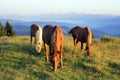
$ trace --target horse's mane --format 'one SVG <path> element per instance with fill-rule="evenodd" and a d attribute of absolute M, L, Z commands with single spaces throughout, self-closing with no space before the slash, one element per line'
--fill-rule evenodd
<path fill-rule="evenodd" d="M 92 33 L 90 29 L 91 28 L 85 27 L 86 30 L 88 35 L 88 41 L 91 45 L 92 43 Z"/>
<path fill-rule="evenodd" d="M 42 28 L 41 30 L 40 26 L 38 26 L 38 29 L 35 34 L 36 38 L 35 41 L 36 39 L 36 43 L 40 43 L 41 45 L 42 41 Z"/>
<path fill-rule="evenodd" d="M 55 51 L 60 51 L 60 42 L 59 39 L 60 41 L 60 37 L 61 29 L 58 27 L 60 26 L 55 26 L 54 29 L 53 33 L 51 37 L 51 49 Z"/>

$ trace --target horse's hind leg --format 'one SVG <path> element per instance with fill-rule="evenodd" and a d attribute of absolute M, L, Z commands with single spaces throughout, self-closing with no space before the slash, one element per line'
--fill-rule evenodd
<path fill-rule="evenodd" d="M 86 49 L 85 50 L 89 49 L 88 48 L 87 44 L 86 46 Z"/>
<path fill-rule="evenodd" d="M 81 41 L 81 51 L 83 48 L 83 43 Z"/>
<path fill-rule="evenodd" d="M 32 47 L 32 36 L 30 36 L 30 47 Z"/>
<path fill-rule="evenodd" d="M 45 42 L 44 44 L 46 55 L 46 61 L 47 63 L 49 59 L 48 54 L 48 46 Z"/>

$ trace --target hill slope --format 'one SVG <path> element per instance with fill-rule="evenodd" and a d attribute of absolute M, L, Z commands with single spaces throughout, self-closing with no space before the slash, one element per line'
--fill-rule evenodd
<path fill-rule="evenodd" d="M 59 69 L 55 72 L 52 71 L 52 68 L 50 63 L 45 62 L 45 56 L 44 47 L 39 55 L 35 55 L 35 49 L 29 47 L 29 36 L 24 36 L 20 37 L 16 36 L 17 37 L 0 37 L 0 80 L 43 80 L 87 80 L 107 80 L 116 80 L 120 79 L 120 44 L 120 39 L 118 38 L 111 38 L 109 42 L 104 42 L 107 41 L 103 39 L 103 41 L 98 40 L 94 40 L 93 43 L 93 51 L 90 58 L 87 58 L 86 55 L 86 51 L 82 50 L 81 52 L 79 49 L 80 46 L 78 46 L 77 52 L 74 52 L 73 42 L 71 37 L 65 37 L 65 42 L 63 54 L 63 59 L 64 67 L 63 69 L 57 68 Z"/>

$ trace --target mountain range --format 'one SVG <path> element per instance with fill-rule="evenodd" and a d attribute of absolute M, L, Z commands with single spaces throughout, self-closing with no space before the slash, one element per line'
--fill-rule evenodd
<path fill-rule="evenodd" d="M 43 28 L 45 25 L 50 24 L 57 25 L 61 26 L 65 35 L 69 35 L 66 33 L 72 28 L 78 25 L 85 27 L 87 26 L 90 27 L 95 37 L 98 38 L 102 37 L 104 35 L 108 35 L 118 37 L 120 37 L 120 16 L 107 15 L 93 14 L 82 14 L 72 13 L 69 13 L 65 14 L 50 14 L 38 15 L 28 16 L 24 16 L 10 15 L 6 17 L 7 16 L 0 16 L 0 23 L 1 21 L 4 25 L 6 21 L 8 21 L 12 24 L 14 29 L 17 33 L 17 35 L 29 35 L 29 29 L 32 24 L 38 24 Z"/>

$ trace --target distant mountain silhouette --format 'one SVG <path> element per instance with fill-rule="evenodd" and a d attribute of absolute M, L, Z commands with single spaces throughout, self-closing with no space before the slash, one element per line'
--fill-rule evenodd
<path fill-rule="evenodd" d="M 7 20 L 13 25 L 13 26 L 17 33 L 17 35 L 29 35 L 29 29 L 31 25 L 35 23 L 40 25 L 43 28 L 45 25 L 50 24 L 57 25 L 61 26 L 64 32 L 64 34 L 68 35 L 67 32 L 72 28 L 77 25 L 80 25 L 84 27 L 88 26 L 89 27 L 93 30 L 92 31 L 96 38 L 100 38 L 102 36 L 106 34 L 108 35 L 120 37 L 120 16 L 103 15 L 95 14 L 97 15 L 89 14 L 80 14 L 72 13 L 68 13 L 66 14 L 46 14 L 42 15 L 28 16 L 19 16 L 15 15 L 15 16 L 13 15 L 9 17 L 11 18 L 6 19 L 6 16 L 2 16 L 2 19 L 0 16 L 0 23 L 1 21 L 4 25 Z"/>

